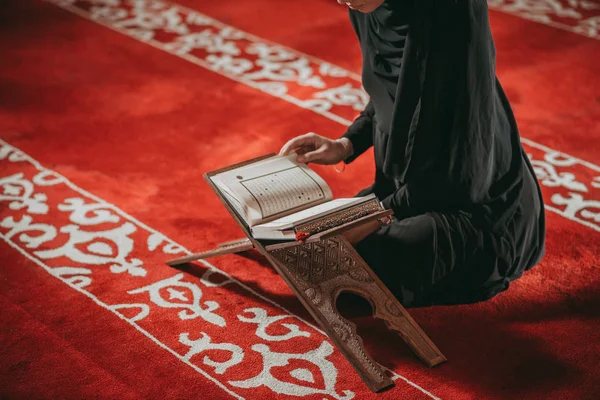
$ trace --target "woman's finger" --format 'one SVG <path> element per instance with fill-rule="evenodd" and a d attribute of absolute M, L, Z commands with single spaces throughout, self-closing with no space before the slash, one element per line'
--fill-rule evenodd
<path fill-rule="evenodd" d="M 300 147 L 307 147 L 314 146 L 315 142 L 315 133 L 307 133 L 309 134 L 302 135 L 294 138 L 287 142 L 282 148 L 279 154 L 282 155 L 286 155 L 290 153 L 294 149 Z"/>
<path fill-rule="evenodd" d="M 347 6 L 352 9 L 357 9 L 363 6 L 364 6 L 365 2 L 364 0 L 345 0 L 344 3 Z"/>
<path fill-rule="evenodd" d="M 305 154 L 313 150 L 315 150 L 314 146 L 302 146 L 295 149 L 295 152 L 299 155 Z"/>
<path fill-rule="evenodd" d="M 317 149 L 304 154 L 298 156 L 297 160 L 302 163 L 315 162 L 322 161 L 321 158 L 326 152 L 327 151 L 327 147 L 326 146 L 322 146 Z"/>

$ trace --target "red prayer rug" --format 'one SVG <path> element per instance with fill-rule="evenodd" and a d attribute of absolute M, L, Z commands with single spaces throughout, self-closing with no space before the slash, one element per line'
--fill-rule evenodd
<path fill-rule="evenodd" d="M 353 317 L 369 351 L 393 378 L 397 386 L 381 394 L 372 394 L 272 268 L 255 254 L 218 257 L 178 271 L 165 265 L 166 260 L 240 237 L 241 233 L 201 178 L 204 172 L 277 150 L 291 137 L 311 131 L 337 138 L 368 101 L 360 83 L 360 53 L 344 7 L 333 0 L 278 1 L 272 0 L 168 3 L 148 0 L 80 0 L 10 1 L 0 16 L 0 224 L 0 397 L 10 399 L 139 399 L 243 399 L 297 398 L 302 399 L 596 399 L 600 391 L 600 270 L 600 107 L 599 98 L 600 6 L 594 1 L 488 1 L 498 56 L 498 74 L 513 104 L 526 148 L 544 192 L 548 223 L 547 254 L 543 262 L 494 299 L 476 305 L 414 309 L 409 311 L 449 360 L 433 370 L 426 368 L 385 324 L 365 317 Z M 330 167 L 314 167 L 331 184 L 335 197 L 351 196 L 371 182 L 374 173 L 370 151 L 340 174 Z"/>

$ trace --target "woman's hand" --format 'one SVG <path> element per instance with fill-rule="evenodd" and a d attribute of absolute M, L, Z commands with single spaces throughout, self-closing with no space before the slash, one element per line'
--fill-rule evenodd
<path fill-rule="evenodd" d="M 337 0 L 338 3 L 343 5 L 344 4 L 353 10 L 357 10 L 364 13 L 369 13 L 377 9 L 385 0 Z"/>
<path fill-rule="evenodd" d="M 368 222 L 342 233 L 350 243 L 354 246 L 372 234 L 380 229 L 385 225 L 389 225 L 393 219 L 390 215 L 379 220 Z"/>
<path fill-rule="evenodd" d="M 353 148 L 349 139 L 345 138 L 334 140 L 321 136 L 311 132 L 292 139 L 285 144 L 280 151 L 280 155 L 286 155 L 293 151 L 298 154 L 297 161 L 302 163 L 306 163 L 327 164 L 325 165 L 337 164 L 353 154 Z"/>
<path fill-rule="evenodd" d="M 357 227 L 342 233 L 352 246 L 354 246 L 363 240 L 368 236 L 380 229 L 382 227 L 378 221 L 370 221 L 372 222 L 365 223 Z"/>

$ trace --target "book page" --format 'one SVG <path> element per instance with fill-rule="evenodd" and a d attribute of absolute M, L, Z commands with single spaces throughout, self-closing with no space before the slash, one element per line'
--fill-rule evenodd
<path fill-rule="evenodd" d="M 275 172 L 254 178 L 241 180 L 240 183 L 252 196 L 258 203 L 263 220 L 288 210 L 292 210 L 307 204 L 323 201 L 326 197 L 325 190 L 310 176 L 301 167 L 292 167 L 287 169 Z"/>
<path fill-rule="evenodd" d="M 241 217 L 244 218 L 247 213 L 247 211 L 242 203 L 237 199 L 228 191 L 226 187 L 219 185 L 219 189 L 221 189 L 222 193 Z"/>
<path fill-rule="evenodd" d="M 256 225 L 250 228 L 253 236 L 262 239 L 287 240 L 296 240 L 296 232 L 300 229 L 314 234 L 330 230 L 342 225 L 346 224 L 375 212 L 384 210 L 374 193 L 363 197 L 345 198 L 332 200 L 283 217 L 263 224 Z"/>
<path fill-rule="evenodd" d="M 296 153 L 288 156 L 276 156 L 265 160 L 216 175 L 213 179 L 217 185 L 224 188 L 241 203 L 247 208 L 246 222 L 250 225 L 263 222 L 318 204 L 331 200 L 332 196 L 331 190 L 323 179 L 306 165 L 296 162 Z"/>
<path fill-rule="evenodd" d="M 374 198 L 374 196 L 370 196 L 366 197 L 346 198 L 335 199 L 309 208 L 283 217 L 267 223 L 255 226 L 258 229 L 276 229 L 280 230 L 291 229 L 296 224 L 300 224 L 309 220 L 323 216 L 335 211 L 338 211 Z"/>

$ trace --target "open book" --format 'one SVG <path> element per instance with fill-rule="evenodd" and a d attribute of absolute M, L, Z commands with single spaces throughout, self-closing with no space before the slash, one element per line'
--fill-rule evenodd
<path fill-rule="evenodd" d="M 335 214 L 370 201 L 377 201 L 374 195 L 363 197 L 334 199 L 330 188 L 322 178 L 305 164 L 296 162 L 296 153 L 285 156 L 275 156 L 212 176 L 211 179 L 250 229 L 255 239 L 296 240 L 296 228 L 322 217 Z"/>

